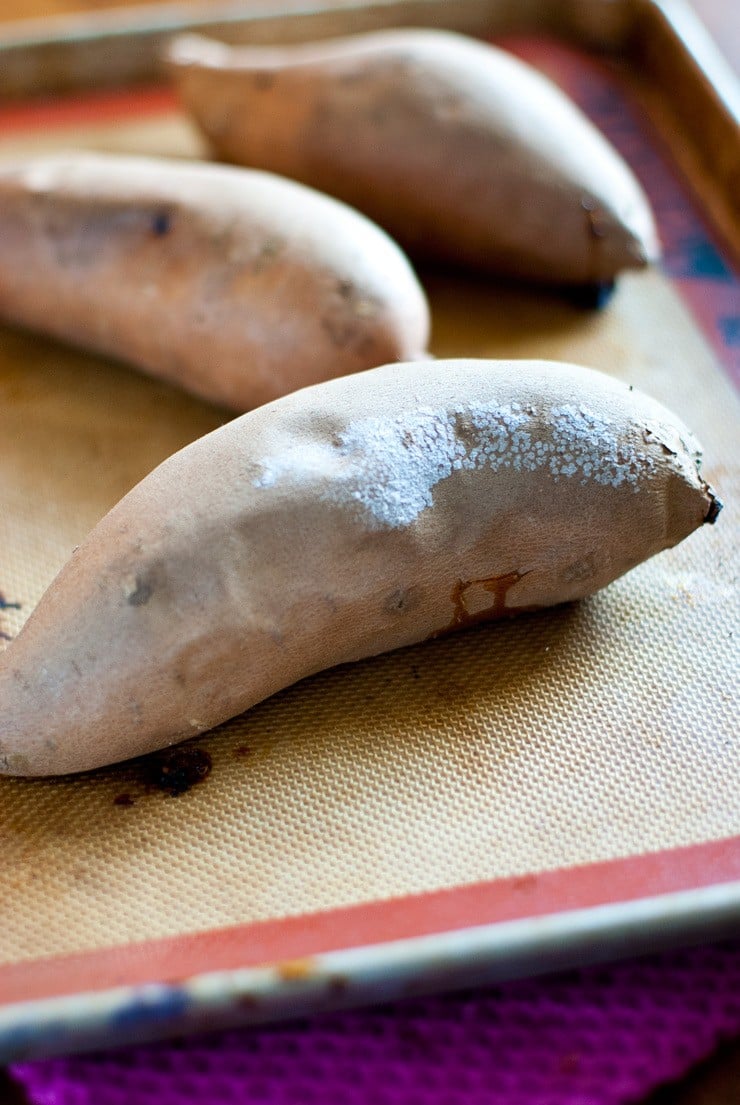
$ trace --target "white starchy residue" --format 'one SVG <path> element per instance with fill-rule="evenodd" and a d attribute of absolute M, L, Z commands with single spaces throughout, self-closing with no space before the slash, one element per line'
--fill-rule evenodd
<path fill-rule="evenodd" d="M 339 451 L 353 461 L 351 477 L 352 495 L 382 526 L 395 527 L 409 524 L 427 507 L 432 505 L 432 491 L 435 485 L 449 476 L 465 462 L 465 446 L 456 434 L 454 420 L 423 409 L 391 419 L 371 418 L 350 424 L 339 440 Z M 337 489 L 341 496 L 344 490 L 340 484 Z"/>
<path fill-rule="evenodd" d="M 590 479 L 599 484 L 617 487 L 626 482 L 636 487 L 640 475 L 652 469 L 654 465 L 653 458 L 641 451 L 632 450 L 627 442 L 619 442 L 612 425 L 606 420 L 590 411 L 584 404 L 551 408 L 552 442 L 553 450 L 549 462 L 550 471 L 557 477 L 561 475 L 568 477 L 580 475 L 582 484 Z"/>
<path fill-rule="evenodd" d="M 297 446 L 262 462 L 262 474 L 253 482 L 256 488 L 271 488 L 285 475 L 294 481 L 323 474 L 321 498 L 343 505 L 353 502 L 361 506 L 368 519 L 381 527 L 396 528 L 410 524 L 424 509 L 433 505 L 433 488 L 457 470 L 535 470 L 547 467 L 554 482 L 576 478 L 584 487 L 589 481 L 616 488 L 628 483 L 636 491 L 639 479 L 654 468 L 654 458 L 619 439 L 614 425 L 582 404 L 568 404 L 550 408 L 545 420 L 534 407 L 514 403 L 495 406 L 472 404 L 457 411 L 414 410 L 389 418 L 370 417 L 354 421 L 330 443 Z"/>

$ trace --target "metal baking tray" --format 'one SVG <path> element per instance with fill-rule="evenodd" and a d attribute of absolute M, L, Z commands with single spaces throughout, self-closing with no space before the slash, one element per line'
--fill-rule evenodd
<path fill-rule="evenodd" d="M 0 779 L 0 1060 L 8 1061 L 488 982 L 735 933 L 740 925 L 740 761 L 737 736 L 737 491 L 738 278 L 732 265 L 740 250 L 736 84 L 687 7 L 658 0 L 513 4 L 498 0 L 389 0 L 380 2 L 143 11 L 9 28 L 0 37 L 0 157 L 71 146 L 191 157 L 204 151 L 157 69 L 158 50 L 171 32 L 192 26 L 234 41 L 286 41 L 392 25 L 437 25 L 494 39 L 548 73 L 584 108 L 630 161 L 651 196 L 666 250 L 661 268 L 621 278 L 609 304 L 598 312 L 543 291 L 421 268 L 433 310 L 433 352 L 439 355 L 540 356 L 578 361 L 611 371 L 663 399 L 692 425 L 706 446 L 706 471 L 729 505 L 719 525 L 642 566 L 589 601 L 469 632 L 322 674 L 278 695 L 191 746 L 212 764 L 209 777 L 176 798 L 161 789 L 150 760 L 59 780 Z M 224 421 L 228 415 L 115 364 L 12 329 L 0 329 L 0 632 L 12 638 L 75 544 L 122 494 L 169 453 Z"/>

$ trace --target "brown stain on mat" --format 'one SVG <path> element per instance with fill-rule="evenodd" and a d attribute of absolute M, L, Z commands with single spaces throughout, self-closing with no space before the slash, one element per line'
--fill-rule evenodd
<path fill-rule="evenodd" d="M 147 789 L 158 789 L 174 797 L 178 797 L 190 790 L 194 785 L 202 783 L 210 774 L 212 767 L 211 755 L 203 749 L 182 745 L 150 755 L 140 760 L 143 777 Z"/>
<path fill-rule="evenodd" d="M 21 610 L 21 605 L 20 603 L 7 600 L 2 592 L 0 592 L 0 613 L 6 610 Z M 0 624 L 0 640 L 10 641 L 12 640 L 12 636 L 4 630 L 1 621 Z"/>
<path fill-rule="evenodd" d="M 113 800 L 113 804 L 120 807 L 130 807 L 136 804 L 135 799 L 128 793 L 122 793 L 117 795 Z"/>

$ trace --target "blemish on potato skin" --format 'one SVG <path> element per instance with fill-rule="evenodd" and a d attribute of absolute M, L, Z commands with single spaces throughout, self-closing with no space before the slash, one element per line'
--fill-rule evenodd
<path fill-rule="evenodd" d="M 659 445 L 666 455 L 677 456 L 677 450 L 668 445 L 663 438 L 654 427 L 646 427 L 643 431 L 643 438 L 646 443 Z"/>
<path fill-rule="evenodd" d="M 356 356 L 362 359 L 368 358 L 369 359 L 374 350 L 377 351 L 377 341 L 373 335 L 366 333 L 361 336 L 358 341 L 355 342 L 354 349 Z"/>
<path fill-rule="evenodd" d="M 171 229 L 172 221 L 170 214 L 163 211 L 154 214 L 152 221 L 152 233 L 157 237 L 162 237 L 167 235 Z"/>
<path fill-rule="evenodd" d="M 531 573 L 531 570 L 524 572 L 516 570 L 501 575 L 478 579 L 466 580 L 458 579 L 452 587 L 450 598 L 453 606 L 453 614 L 450 623 L 432 633 L 430 639 L 435 639 L 464 628 L 494 619 L 513 616 L 519 613 L 538 609 L 534 606 L 507 606 L 506 598 L 510 589 Z M 478 611 L 472 612 L 468 610 L 465 597 L 468 590 L 476 585 L 493 595 L 493 605 Z"/>
<path fill-rule="evenodd" d="M 24 691 L 29 691 L 31 688 L 31 683 L 27 676 L 18 668 L 13 668 L 11 673 L 13 680 L 19 684 Z"/>
<path fill-rule="evenodd" d="M 390 614 L 403 614 L 413 609 L 418 606 L 419 598 L 418 590 L 414 587 L 397 589 L 389 595 L 384 604 L 383 609 Z"/>
<path fill-rule="evenodd" d="M 372 296 L 363 294 L 351 280 L 343 279 L 337 282 L 337 291 L 340 297 L 351 306 L 354 315 L 360 318 L 369 318 L 374 316 L 379 312 L 381 305 L 377 299 Z"/>
<path fill-rule="evenodd" d="M 271 238 L 266 240 L 260 249 L 251 267 L 253 272 L 258 275 L 265 271 L 278 257 L 284 245 L 277 238 Z"/>
<path fill-rule="evenodd" d="M 355 332 L 355 327 L 352 322 L 348 322 L 344 320 L 339 320 L 325 316 L 321 321 L 321 326 L 333 345 L 338 348 L 344 348 L 350 343 L 354 336 Z"/>
<path fill-rule="evenodd" d="M 595 555 L 592 553 L 574 562 L 566 567 L 563 572 L 563 580 L 567 583 L 580 582 L 584 582 L 592 578 L 596 575 L 597 567 Z"/>
<path fill-rule="evenodd" d="M 342 71 L 338 76 L 338 83 L 346 85 L 355 85 L 370 80 L 374 79 L 373 74 L 369 74 L 361 69 L 353 67 L 354 68 Z"/>
<path fill-rule="evenodd" d="M 147 604 L 153 593 L 153 587 L 147 581 L 143 580 L 139 577 L 135 577 L 132 588 L 126 588 L 126 602 L 132 606 L 141 606 Z"/>
<path fill-rule="evenodd" d="M 10 753 L 12 754 L 0 755 L 0 770 L 5 773 L 12 775 L 33 775 L 34 773 L 30 759 L 25 755 L 18 753 Z"/>
<path fill-rule="evenodd" d="M 594 239 L 598 239 L 606 237 L 607 231 L 603 213 L 599 211 L 593 200 L 584 197 L 581 201 L 581 206 L 585 213 L 589 235 Z"/>
<path fill-rule="evenodd" d="M 274 72 L 266 70 L 253 73 L 253 85 L 255 89 L 263 90 L 267 90 L 272 88 L 276 82 L 277 76 Z"/>

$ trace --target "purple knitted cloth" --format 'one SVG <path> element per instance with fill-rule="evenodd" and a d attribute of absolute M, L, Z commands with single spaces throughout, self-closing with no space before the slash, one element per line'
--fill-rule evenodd
<path fill-rule="evenodd" d="M 18 1065 L 11 1070 L 34 1105 L 276 1105 L 620 1105 L 639 1101 L 656 1086 L 680 1076 L 722 1041 L 740 1033 L 740 941 L 665 954 L 604 967 L 573 971 L 534 981 L 511 983 L 473 993 L 425 999 L 272 1027 L 239 1030 L 154 1045 Z"/>

